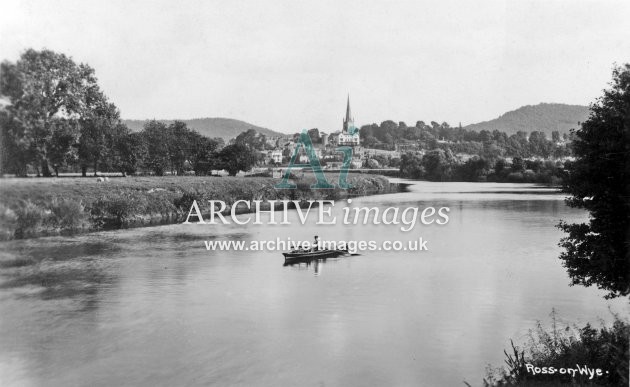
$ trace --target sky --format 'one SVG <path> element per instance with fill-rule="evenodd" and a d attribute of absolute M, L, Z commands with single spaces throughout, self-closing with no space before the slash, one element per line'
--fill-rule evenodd
<path fill-rule="evenodd" d="M 94 68 L 102 89 L 121 111 L 123 119 L 183 119 L 207 117 L 229 117 L 287 133 L 316 127 L 324 131 L 340 130 L 349 93 L 356 125 L 379 123 L 388 119 L 414 124 L 417 120 L 468 124 L 488 120 L 521 106 L 549 102 L 587 105 L 600 96 L 610 80 L 613 65 L 630 62 L 630 1 L 527 1 L 338 1 L 323 0 L 229 1 L 4 1 L 0 15 L 0 60 L 16 61 L 24 50 L 46 48 L 63 53 Z"/>

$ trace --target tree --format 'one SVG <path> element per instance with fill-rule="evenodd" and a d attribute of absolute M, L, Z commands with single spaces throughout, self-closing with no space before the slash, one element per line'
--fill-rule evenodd
<path fill-rule="evenodd" d="M 314 129 L 309 129 L 308 132 L 307 132 L 313 144 L 317 144 L 321 143 L 321 138 L 320 133 L 318 128 L 312 128 Z"/>
<path fill-rule="evenodd" d="M 552 140 L 555 144 L 556 143 L 560 142 L 560 135 L 559 131 L 552 131 Z"/>
<path fill-rule="evenodd" d="M 253 129 L 250 129 L 239 134 L 234 140 L 234 144 L 240 144 L 245 146 L 253 150 L 263 150 L 267 148 L 266 141 L 266 136 L 260 133 Z"/>
<path fill-rule="evenodd" d="M 115 105 L 106 101 L 103 96 L 98 102 L 94 108 L 87 112 L 80 121 L 81 125 L 79 142 L 78 147 L 78 154 L 83 176 L 86 176 L 87 167 L 92 165 L 95 177 L 100 163 L 109 164 L 106 158 L 112 149 L 117 128 L 120 123 L 120 117 L 119 112 Z"/>
<path fill-rule="evenodd" d="M 192 145 L 192 151 L 190 159 L 191 164 L 196 175 L 205 175 L 209 174 L 215 163 L 216 151 L 223 146 L 223 139 L 219 138 L 213 138 L 211 139 L 197 134 L 198 136 L 197 140 Z"/>
<path fill-rule="evenodd" d="M 59 169 L 62 165 L 74 163 L 78 157 L 76 147 L 73 146 L 76 140 L 76 123 L 68 120 L 55 120 L 52 132 L 51 141 L 49 145 L 49 160 L 51 163 L 56 176 L 59 177 Z"/>
<path fill-rule="evenodd" d="M 426 172 L 426 179 L 432 181 L 448 181 L 451 177 L 453 156 L 449 150 L 445 151 L 442 149 L 438 149 L 427 152 L 423 157 L 422 164 Z"/>
<path fill-rule="evenodd" d="M 224 147 L 218 154 L 219 166 L 227 171 L 231 176 L 235 176 L 240 171 L 247 171 L 256 163 L 256 157 L 248 147 L 242 144 L 234 144 Z"/>
<path fill-rule="evenodd" d="M 559 255 L 574 284 L 588 286 L 595 285 L 607 291 L 607 298 L 630 295 L 630 258 L 629 254 L 630 232 L 630 63 L 613 69 L 613 78 L 610 89 L 604 91 L 604 95 L 590 106 L 591 113 L 589 117 L 574 134 L 573 152 L 576 158 L 575 162 L 567 164 L 563 188 L 570 196 L 567 200 L 567 204 L 572 207 L 586 209 L 590 215 L 589 223 L 572 224 L 560 223 L 559 227 L 568 234 L 559 244 L 565 250 Z"/>
<path fill-rule="evenodd" d="M 142 132 L 143 146 L 146 147 L 146 156 L 144 160 L 144 166 L 147 168 L 152 170 L 158 176 L 163 176 L 169 164 L 168 130 L 165 124 L 155 120 L 153 120 L 146 123 Z"/>
<path fill-rule="evenodd" d="M 6 110 L 0 110 L 0 142 L 1 146 L 0 151 L 2 172 L 12 173 L 19 177 L 26 177 L 28 164 L 32 162 L 35 158 L 32 142 L 25 138 L 25 128 L 17 118 L 13 116 Z"/>
<path fill-rule="evenodd" d="M 104 98 L 97 84 L 93 69 L 84 64 L 76 64 L 70 57 L 48 50 L 37 51 L 30 49 L 23 53 L 16 63 L 5 61 L 0 66 L 0 95 L 9 99 L 9 104 L 5 109 L 13 125 L 19 125 L 21 134 L 19 138 L 9 135 L 5 139 L 18 142 L 11 145 L 20 149 L 29 149 L 32 154 L 32 161 L 38 165 L 45 176 L 50 176 L 49 164 L 53 143 L 52 139 L 56 120 L 63 119 L 75 120 L 79 118 L 89 111 Z M 16 134 L 16 128 L 12 127 L 13 132 L 8 134 Z M 59 153 L 60 148 L 53 151 Z M 58 141 L 54 146 L 59 146 Z"/>
<path fill-rule="evenodd" d="M 531 131 L 529 138 L 529 146 L 531 154 L 541 156 L 546 158 L 551 154 L 552 148 L 552 143 L 548 141 L 544 132 L 536 131 Z"/>
<path fill-rule="evenodd" d="M 114 137 L 114 147 L 113 168 L 121 172 L 123 176 L 135 173 L 141 164 L 147 157 L 147 148 L 143 138 L 142 132 L 131 133 L 127 127 L 120 123 L 119 127 L 119 131 L 124 134 Z"/>
<path fill-rule="evenodd" d="M 520 157 L 515 157 L 512 159 L 511 170 L 513 172 L 524 172 L 525 170 L 525 164 L 524 160 Z"/>
<path fill-rule="evenodd" d="M 401 177 L 415 179 L 419 179 L 423 177 L 425 172 L 422 163 L 422 156 L 416 153 L 408 152 L 409 153 L 402 154 L 400 162 L 400 173 Z"/>
<path fill-rule="evenodd" d="M 489 172 L 490 166 L 489 162 L 485 158 L 473 157 L 467 161 L 459 168 L 459 172 L 461 177 L 464 181 L 479 181 L 482 176 L 486 176 Z"/>
<path fill-rule="evenodd" d="M 192 151 L 192 146 L 196 139 L 195 132 L 189 129 L 185 123 L 180 121 L 176 121 L 167 127 L 168 134 L 168 149 L 169 159 L 172 169 L 179 175 L 183 175 L 187 161 L 189 161 Z"/>

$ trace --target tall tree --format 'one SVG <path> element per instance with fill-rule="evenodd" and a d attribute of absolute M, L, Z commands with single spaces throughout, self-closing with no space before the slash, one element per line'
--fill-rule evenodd
<path fill-rule="evenodd" d="M 249 147 L 242 144 L 235 144 L 224 147 L 218 154 L 219 166 L 227 171 L 231 176 L 235 176 L 240 171 L 248 171 L 256 162 L 256 157 Z"/>
<path fill-rule="evenodd" d="M 145 167 L 152 170 L 158 176 L 163 176 L 168 167 L 170 158 L 168 142 L 170 140 L 168 136 L 169 133 L 167 127 L 164 123 L 154 120 L 153 120 L 146 123 L 142 132 L 142 137 L 144 145 L 146 148 L 146 156 L 144 160 Z"/>
<path fill-rule="evenodd" d="M 141 164 L 147 157 L 147 149 L 141 132 L 131 133 L 127 127 L 119 123 L 118 128 L 120 135 L 113 138 L 115 142 L 113 147 L 114 151 L 113 163 L 112 167 L 124 176 L 135 173 Z"/>
<path fill-rule="evenodd" d="M 0 151 L 2 170 L 3 173 L 12 173 L 19 177 L 26 177 L 28 164 L 32 163 L 35 158 L 34 156 L 33 143 L 26 138 L 24 125 L 13 115 L 6 109 L 0 109 L 0 142 L 1 146 Z"/>
<path fill-rule="evenodd" d="M 76 161 L 78 156 L 76 147 L 74 146 L 76 141 L 76 121 L 61 119 L 59 120 L 55 120 L 52 131 L 51 141 L 49 147 L 48 155 L 54 171 L 55 176 L 59 177 L 59 168 L 64 165 L 68 164 L 72 164 Z"/>
<path fill-rule="evenodd" d="M 253 129 L 250 129 L 239 134 L 234 140 L 234 144 L 238 144 L 243 145 L 253 150 L 263 150 L 267 148 L 266 141 L 266 136 L 260 133 Z"/>
<path fill-rule="evenodd" d="M 568 206 L 586 209 L 590 215 L 589 223 L 572 224 L 562 223 L 558 226 L 568 234 L 560 243 L 564 250 L 560 257 L 568 271 L 573 283 L 588 286 L 595 285 L 608 292 L 607 298 L 630 295 L 630 258 L 629 254 L 630 234 L 630 63 L 614 69 L 611 86 L 597 102 L 591 105 L 590 116 L 575 133 L 573 148 L 576 161 L 567 165 L 567 174 L 563 190 L 571 195 L 567 200 Z"/>
<path fill-rule="evenodd" d="M 192 153 L 192 147 L 196 138 L 195 133 L 187 127 L 186 123 L 180 121 L 176 121 L 169 125 L 167 129 L 169 138 L 168 147 L 169 160 L 172 168 L 178 175 L 183 175 L 187 161 L 189 161 Z"/>
<path fill-rule="evenodd" d="M 9 104 L 5 109 L 13 125 L 19 125 L 22 133 L 18 147 L 31 150 L 34 159 L 45 176 L 51 175 L 49 167 L 53 135 L 55 126 L 54 121 L 60 119 L 76 119 L 92 109 L 103 97 L 92 68 L 84 64 L 76 64 L 70 57 L 48 50 L 37 51 L 30 49 L 23 53 L 16 63 L 5 61 L 0 66 L 0 95 L 9 99 Z"/>
<path fill-rule="evenodd" d="M 223 139 L 219 138 L 213 138 L 211 139 L 203 136 L 195 132 L 196 136 L 197 136 L 192 145 L 192 150 L 190 158 L 191 165 L 196 175 L 204 175 L 209 174 L 215 163 L 216 151 L 223 146 Z"/>
<path fill-rule="evenodd" d="M 113 103 L 108 103 L 103 96 L 95 105 L 93 109 L 85 113 L 83 118 L 80 121 L 81 124 L 78 154 L 83 176 L 86 176 L 87 166 L 92 166 L 94 171 L 94 176 L 96 176 L 99 164 L 109 165 L 107 157 L 113 150 L 114 137 L 118 135 L 118 126 L 120 123 L 120 116 L 118 110 Z"/>

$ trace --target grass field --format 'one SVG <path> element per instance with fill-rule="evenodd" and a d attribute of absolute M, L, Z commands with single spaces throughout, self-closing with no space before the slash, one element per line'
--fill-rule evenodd
<path fill-rule="evenodd" d="M 335 199 L 347 196 L 358 196 L 391 192 L 393 188 L 385 177 L 370 175 L 350 175 L 347 181 L 355 187 L 347 191 L 339 189 L 325 190 L 310 190 L 310 184 L 315 181 L 312 176 L 296 181 L 297 189 L 277 190 L 273 187 L 280 180 L 267 177 L 209 177 L 187 176 L 113 178 L 100 182 L 95 178 L 68 177 L 64 178 L 12 178 L 0 179 L 0 240 L 66 233 L 147 225 L 158 223 L 180 222 L 188 211 L 193 200 L 224 200 L 228 205 L 237 200 L 268 200 Z M 331 183 L 337 180 L 337 174 L 326 176 Z"/>

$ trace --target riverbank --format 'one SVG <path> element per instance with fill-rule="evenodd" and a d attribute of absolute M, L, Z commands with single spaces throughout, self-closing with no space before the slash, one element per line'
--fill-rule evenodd
<path fill-rule="evenodd" d="M 526 386 L 571 386 L 575 385 L 614 386 L 628 386 L 628 379 L 630 323 L 627 319 L 613 313 L 613 323 L 596 325 L 577 323 L 571 324 L 558 320 L 554 309 L 551 314 L 551 327 L 544 327 L 540 320 L 528 333 L 528 340 L 520 346 L 510 340 L 511 348 L 505 350 L 505 365 L 497 367 L 487 366 L 486 375 L 482 385 L 489 387 Z"/>
<path fill-rule="evenodd" d="M 311 190 L 310 186 L 314 181 L 313 177 L 295 181 L 297 188 L 289 190 L 277 190 L 273 187 L 279 180 L 266 177 L 205 177 L 189 176 L 112 178 L 108 180 L 92 178 L 46 178 L 0 179 L 0 240 L 6 240 L 124 228 L 183 222 L 193 200 L 223 200 L 229 206 L 237 200 L 293 200 L 322 199 L 335 200 L 350 196 L 362 196 L 397 192 L 403 189 L 403 184 L 391 183 L 384 176 L 364 175 L 351 175 L 347 180 L 354 187 L 350 189 Z M 329 175 L 329 181 L 336 181 L 336 175 Z"/>

